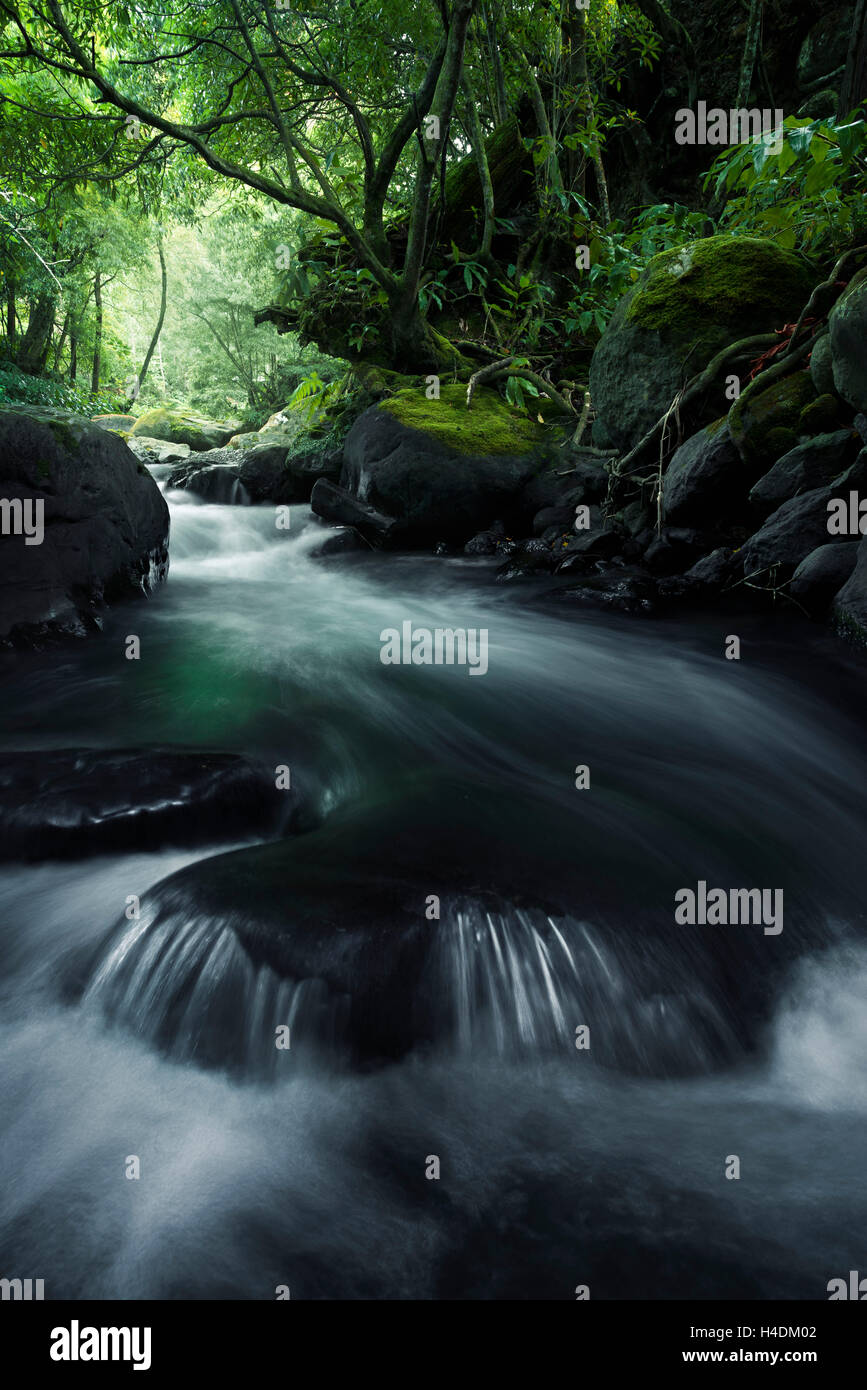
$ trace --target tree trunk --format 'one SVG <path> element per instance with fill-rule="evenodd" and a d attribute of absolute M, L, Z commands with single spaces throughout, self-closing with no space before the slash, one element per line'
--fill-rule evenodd
<path fill-rule="evenodd" d="M 150 363 L 157 346 L 164 323 L 167 301 L 167 272 L 163 246 L 162 235 L 158 243 L 158 253 L 161 270 L 161 297 L 159 317 L 155 330 L 136 381 L 135 389 L 124 404 L 122 413 L 128 413 L 140 393 L 145 380 Z"/>
<path fill-rule="evenodd" d="M 75 386 L 77 378 L 78 344 L 78 336 L 76 331 L 70 332 L 70 353 L 69 376 L 70 383 Z"/>
<path fill-rule="evenodd" d="M 91 393 L 99 392 L 100 384 L 101 354 L 103 319 L 103 313 L 100 270 L 96 270 L 94 281 L 94 295 L 96 311 L 91 386 Z"/>
<path fill-rule="evenodd" d="M 65 342 L 69 327 L 70 317 L 68 310 L 63 321 L 61 333 L 55 348 L 53 366 L 53 370 L 56 372 L 58 368 Z"/>
<path fill-rule="evenodd" d="M 438 123 L 435 134 L 418 132 L 419 151 L 404 264 L 400 279 L 387 289 L 393 322 L 392 331 L 394 352 L 398 361 L 406 362 L 409 370 L 436 370 L 440 364 L 433 337 L 419 310 L 418 294 L 425 258 L 429 228 L 431 195 L 434 176 L 447 145 L 450 125 L 461 80 L 466 39 L 475 0 L 457 0 L 451 15 L 444 58 L 430 108 L 431 115 Z"/>
<path fill-rule="evenodd" d="M 867 0 L 857 0 L 851 31 L 847 63 L 839 95 L 838 110 L 838 118 L 843 119 L 867 99 Z"/>
<path fill-rule="evenodd" d="M 751 87 L 758 49 L 762 15 L 763 0 L 751 0 L 735 104 L 736 108 L 742 109 L 748 106 Z"/>
<path fill-rule="evenodd" d="M 17 364 L 22 371 L 32 374 L 37 374 L 44 370 L 54 326 L 55 300 L 51 294 L 40 294 L 31 309 L 27 329 L 22 339 Z"/>
<path fill-rule="evenodd" d="M 12 279 L 8 279 L 6 289 L 6 354 L 11 360 L 14 356 L 14 347 L 16 335 L 16 290 L 15 283 Z"/>
<path fill-rule="evenodd" d="M 492 4 L 490 15 L 484 0 L 482 0 L 481 11 L 484 24 L 491 64 L 494 76 L 496 107 L 494 113 L 496 125 L 502 124 L 508 117 L 508 107 L 503 69 L 497 37 L 496 26 L 496 11 Z"/>
<path fill-rule="evenodd" d="M 495 218 L 495 197 L 487 155 L 485 139 L 478 113 L 478 108 L 475 95 L 469 75 L 464 73 L 463 84 L 467 100 L 467 111 L 469 134 L 477 164 L 483 199 L 483 229 L 476 257 L 484 266 L 490 262 Z"/>

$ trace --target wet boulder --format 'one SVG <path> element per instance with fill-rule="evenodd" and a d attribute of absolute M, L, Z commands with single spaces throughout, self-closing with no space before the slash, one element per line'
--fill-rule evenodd
<path fill-rule="evenodd" d="M 423 390 L 402 390 L 365 411 L 353 424 L 344 443 L 341 487 L 360 501 L 398 521 L 407 544 L 429 544 L 441 539 L 462 544 L 499 515 L 509 524 L 524 519 L 527 509 L 521 498 L 524 487 L 550 461 L 551 437 L 542 426 L 511 409 L 494 390 L 482 388 L 474 395 L 471 409 L 467 411 L 465 386 L 444 385 L 438 400 L 427 400 Z M 314 488 L 314 510 L 321 485 Z"/>
<path fill-rule="evenodd" d="M 135 455 L 147 465 L 180 463 L 189 459 L 191 451 L 188 444 L 177 444 L 152 438 L 147 436 L 137 436 L 128 438 L 128 446 Z"/>
<path fill-rule="evenodd" d="M 277 790 L 273 769 L 245 755 L 203 750 L 190 751 L 159 748 L 129 750 L 53 749 L 0 754 L 0 858 L 32 860 L 73 857 L 126 850 L 148 850 L 170 845 L 224 844 L 228 841 L 277 833 L 301 819 L 301 801 L 296 790 Z"/>
<path fill-rule="evenodd" d="M 788 588 L 788 592 L 811 611 L 818 611 L 826 607 L 851 576 L 857 561 L 858 547 L 850 542 L 828 542 L 812 551 L 797 567 Z"/>
<path fill-rule="evenodd" d="M 360 535 L 374 545 L 382 546 L 401 537 L 403 529 L 395 518 L 388 516 L 363 502 L 341 487 L 323 478 L 315 483 L 311 496 L 311 508 L 317 516 L 338 526 L 354 528 Z"/>
<path fill-rule="evenodd" d="M 830 334 L 825 332 L 816 342 L 810 356 L 809 368 L 812 381 L 819 396 L 833 393 L 835 389 Z"/>
<path fill-rule="evenodd" d="M 3 532 L 0 542 L 0 645 L 33 645 L 60 635 L 82 635 L 98 626 L 103 603 L 149 594 L 167 573 L 169 516 L 165 501 L 147 469 L 117 435 L 72 412 L 47 406 L 0 406 L 0 498 Z"/>
<path fill-rule="evenodd" d="M 857 545 L 856 562 L 852 573 L 835 598 L 833 604 L 833 618 L 836 628 L 842 635 L 852 638 L 860 644 L 867 646 L 867 537 Z"/>

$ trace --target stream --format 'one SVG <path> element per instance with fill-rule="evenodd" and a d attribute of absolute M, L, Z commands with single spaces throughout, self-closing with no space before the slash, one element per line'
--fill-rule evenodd
<path fill-rule="evenodd" d="M 273 507 L 213 505 L 173 491 L 169 582 L 150 600 L 110 610 L 102 634 L 46 652 L 1 656 L 4 750 L 173 746 L 244 752 L 290 770 L 311 817 L 294 844 L 282 892 L 284 931 L 292 938 L 293 904 L 315 892 L 317 864 L 341 869 L 328 891 L 353 922 L 355 881 L 414 883 L 430 951 L 394 1006 L 423 993 L 427 1005 L 416 1043 L 351 1064 L 297 1040 L 267 1076 L 246 1065 L 246 1044 L 305 1001 L 259 971 L 219 1005 L 233 1015 L 216 1058 L 202 1057 L 195 1041 L 215 1017 L 217 947 L 210 909 L 172 928 L 207 942 L 208 951 L 164 952 L 158 970 L 125 935 L 124 901 L 232 844 L 4 866 L 0 879 L 0 1100 L 0 1269 L 46 1281 L 47 1298 L 273 1299 L 278 1286 L 310 1299 L 572 1299 L 583 1284 L 594 1298 L 825 1298 L 828 1280 L 866 1267 L 867 994 L 864 703 L 865 659 L 796 614 L 634 617 L 575 610 L 528 585 L 498 584 L 490 561 L 417 555 L 315 556 L 324 534 L 307 507 L 293 507 L 290 530 L 276 529 Z M 756 925 L 678 925 L 674 893 L 698 885 L 782 890 L 786 915 L 777 936 Z M 488 632 L 488 668 L 382 663 L 381 632 L 404 624 Z M 164 998 L 175 974 L 194 999 L 182 1030 L 166 1038 Z M 724 659 L 726 634 L 741 635 L 741 661 Z M 424 919 L 429 894 L 443 899 L 442 921 Z M 124 659 L 125 638 L 140 636 L 141 660 Z M 125 1180 L 126 1156 L 139 1156 L 141 1178 Z M 576 788 L 576 767 L 589 767 L 589 787 Z"/>

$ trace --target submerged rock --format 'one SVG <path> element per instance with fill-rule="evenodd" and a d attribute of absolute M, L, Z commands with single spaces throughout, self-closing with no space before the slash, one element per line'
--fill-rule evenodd
<path fill-rule="evenodd" d="M 721 1065 L 750 1048 L 785 962 L 824 936 L 819 914 L 788 897 L 785 932 L 770 938 L 756 924 L 686 931 L 674 923 L 672 865 L 662 863 L 616 788 L 587 797 L 578 824 L 531 794 L 491 797 L 489 788 L 437 782 L 378 806 L 337 813 L 311 835 L 208 858 L 167 878 L 142 898 L 140 922 L 120 921 L 94 954 L 77 962 L 74 986 L 89 1006 L 175 1056 L 254 1075 L 331 1060 L 364 1067 L 396 1059 L 433 1043 L 474 1055 L 480 1047 L 534 1056 L 574 1053 L 576 1023 L 592 1020 L 595 1064 L 664 1076 Z M 738 846 L 740 875 L 762 872 L 746 836 Z M 275 1038 L 291 1023 L 291 1053 L 279 1052 Z M 729 987 L 733 970 L 740 983 L 734 996 Z"/>
<path fill-rule="evenodd" d="M 295 790 L 277 790 L 273 769 L 249 757 L 232 753 L 157 748 L 124 750 L 54 749 L 0 754 L 0 858 L 36 860 L 129 850 L 147 850 L 169 845 L 206 844 L 276 833 L 280 827 L 296 823 L 301 813 L 301 802 Z"/>

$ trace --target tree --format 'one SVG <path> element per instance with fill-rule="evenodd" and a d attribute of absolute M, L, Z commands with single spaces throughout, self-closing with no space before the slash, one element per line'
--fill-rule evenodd
<path fill-rule="evenodd" d="M 384 110 L 354 94 L 371 53 L 370 22 L 352 0 L 341 0 L 326 19 L 239 0 L 173 13 L 164 6 L 151 33 L 123 6 L 109 13 L 92 0 L 76 7 L 49 0 L 44 6 L 3 2 L 8 22 L 0 56 L 70 80 L 93 98 L 86 117 L 105 124 L 105 107 L 116 110 L 109 152 L 123 168 L 118 146 L 126 130 L 143 131 L 144 149 L 127 164 L 129 172 L 170 148 L 191 151 L 217 174 L 256 190 L 273 201 L 335 225 L 385 294 L 390 308 L 394 354 L 421 367 L 437 365 L 441 356 L 419 309 L 418 291 L 424 265 L 434 179 L 445 153 L 460 84 L 468 28 L 477 0 L 456 0 L 424 15 L 423 39 L 432 40 L 435 16 L 441 31 L 414 91 L 405 89 L 418 63 L 405 39 L 390 42 L 400 80 L 392 83 Z M 401 162 L 412 139 L 416 144 L 407 241 L 402 255 L 396 255 L 386 239 L 385 210 L 392 188 L 407 176 Z M 334 167 L 336 154 L 347 152 L 351 163 L 339 178 Z M 392 4 L 384 17 L 397 19 L 399 36 L 406 17 Z M 325 135 L 335 140 L 332 151 L 322 149 Z M 204 104 L 209 108 L 201 120 L 193 116 Z"/>
<path fill-rule="evenodd" d="M 140 393 L 146 379 L 151 360 L 158 344 L 165 319 L 167 303 L 167 271 L 162 233 L 160 230 L 157 246 L 161 275 L 160 309 L 157 323 L 140 370 L 137 375 L 134 389 L 125 401 L 123 409 L 124 413 L 128 412 Z"/>

